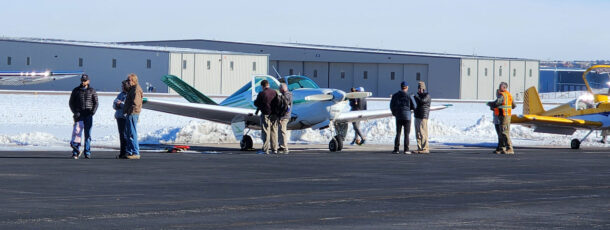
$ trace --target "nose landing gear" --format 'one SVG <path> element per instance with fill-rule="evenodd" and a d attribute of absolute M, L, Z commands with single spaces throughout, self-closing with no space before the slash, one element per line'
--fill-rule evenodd
<path fill-rule="evenodd" d="M 330 140 L 329 145 L 329 149 L 331 152 L 335 152 L 340 151 L 343 149 L 343 142 L 347 133 L 348 125 L 347 123 L 339 123 L 333 122 L 334 130 L 334 132 L 337 134 Z"/>

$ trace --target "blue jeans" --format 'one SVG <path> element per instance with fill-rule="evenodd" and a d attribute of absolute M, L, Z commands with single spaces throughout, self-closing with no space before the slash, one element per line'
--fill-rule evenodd
<path fill-rule="evenodd" d="M 80 138 L 72 138 L 71 146 L 73 150 L 72 152 L 74 156 L 78 155 L 81 142 L 80 140 L 81 132 L 84 131 L 84 154 L 86 155 L 90 155 L 91 153 L 91 137 L 92 119 L 92 115 L 88 115 L 80 118 L 79 121 L 75 122 L 73 134 L 73 136 L 76 135 Z M 81 120 L 83 122 L 81 128 L 81 122 L 80 124 Z"/>
<path fill-rule="evenodd" d="M 127 142 L 124 134 L 125 128 L 126 119 L 122 118 L 116 119 L 117 121 L 117 125 L 119 134 L 120 144 L 120 155 L 125 156 L 126 154 L 126 144 Z"/>
<path fill-rule="evenodd" d="M 139 147 L 137 131 L 137 126 L 139 115 L 140 114 L 129 114 L 131 115 L 127 115 L 125 122 L 125 128 L 124 132 L 126 143 L 127 141 L 126 147 L 126 151 L 127 155 L 139 155 Z"/>

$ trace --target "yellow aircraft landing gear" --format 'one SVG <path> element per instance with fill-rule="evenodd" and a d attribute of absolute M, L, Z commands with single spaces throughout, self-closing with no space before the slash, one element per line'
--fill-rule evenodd
<path fill-rule="evenodd" d="M 574 139 L 572 139 L 571 144 L 571 149 L 578 149 L 580 148 L 580 144 L 586 140 L 587 138 L 594 130 L 590 130 L 590 132 L 586 135 L 585 136 L 582 140 Z"/>

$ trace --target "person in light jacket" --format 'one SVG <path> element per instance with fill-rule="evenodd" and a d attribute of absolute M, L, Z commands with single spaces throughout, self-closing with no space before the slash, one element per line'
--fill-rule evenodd
<path fill-rule="evenodd" d="M 116 158 L 123 159 L 127 159 L 126 155 L 126 145 L 127 141 L 125 137 L 125 131 L 124 133 L 125 128 L 126 118 L 125 114 L 123 110 L 127 94 L 130 88 L 130 83 L 125 79 L 122 83 L 122 91 L 118 94 L 113 103 L 113 109 L 116 111 L 114 116 L 116 120 L 119 134 L 120 144 L 120 153 Z"/>

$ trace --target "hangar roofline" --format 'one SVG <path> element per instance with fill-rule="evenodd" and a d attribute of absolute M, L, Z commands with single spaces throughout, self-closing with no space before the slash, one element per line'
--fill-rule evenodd
<path fill-rule="evenodd" d="M 535 59 L 487 56 L 471 55 L 451 54 L 427 52 L 411 51 L 387 49 L 368 48 L 358 47 L 328 45 L 301 43 L 292 43 L 270 42 L 254 42 L 232 41 L 205 39 L 178 39 L 176 40 L 158 40 L 138 41 L 118 42 L 118 44 L 133 44 L 155 42 L 192 42 L 196 41 L 211 42 L 218 42 L 234 44 L 255 45 L 269 46 L 274 47 L 291 48 L 314 49 L 333 51 L 335 51 L 369 53 L 403 55 L 415 56 L 438 57 L 452 58 L 469 59 L 478 59 L 501 60 L 514 60 L 539 61 Z"/>

